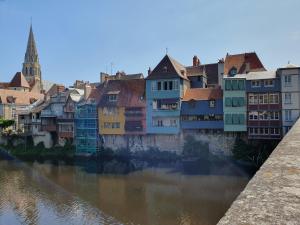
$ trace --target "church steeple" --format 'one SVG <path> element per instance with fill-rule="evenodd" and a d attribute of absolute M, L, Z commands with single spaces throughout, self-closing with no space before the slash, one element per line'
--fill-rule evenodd
<path fill-rule="evenodd" d="M 32 89 L 34 88 L 35 90 L 39 91 L 43 90 L 42 89 L 41 68 L 39 63 L 39 59 L 36 45 L 33 32 L 32 26 L 31 24 L 29 34 L 26 51 L 24 59 L 23 67 L 22 72 Z"/>
<path fill-rule="evenodd" d="M 32 25 L 31 25 L 27 44 L 27 48 L 26 50 L 24 62 L 27 63 L 32 63 L 36 62 L 37 63 L 39 62 L 37 50 L 36 45 L 32 28 Z"/>

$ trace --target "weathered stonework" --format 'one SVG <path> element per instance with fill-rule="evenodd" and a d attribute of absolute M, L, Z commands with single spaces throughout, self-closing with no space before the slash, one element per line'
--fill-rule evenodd
<path fill-rule="evenodd" d="M 223 218 L 219 221 L 219 225 L 300 225 L 300 121 L 299 119 L 293 127 L 279 144 L 269 158 L 256 174 L 236 200 Z"/>
<path fill-rule="evenodd" d="M 125 136 L 127 135 L 103 135 L 104 141 L 104 147 L 108 147 L 115 150 L 121 148 L 128 148 L 134 152 L 136 151 L 147 150 L 152 147 L 167 151 L 174 152 L 179 154 L 182 152 L 184 143 L 187 136 L 189 135 L 193 136 L 196 140 L 204 142 L 209 144 L 209 148 L 211 153 L 221 155 L 231 155 L 231 150 L 235 141 L 236 136 L 230 136 L 226 135 L 222 132 L 217 134 L 207 134 L 191 132 L 192 133 L 173 134 L 175 135 L 159 134 L 137 135 Z"/>

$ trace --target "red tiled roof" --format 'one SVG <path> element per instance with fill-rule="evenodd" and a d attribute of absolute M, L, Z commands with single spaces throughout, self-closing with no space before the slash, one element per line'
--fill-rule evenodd
<path fill-rule="evenodd" d="M 144 107 L 146 106 L 145 101 L 145 80 L 143 79 L 134 79 L 130 80 L 110 80 L 103 84 L 102 96 L 99 102 L 99 106 L 102 107 L 107 106 L 130 107 Z M 109 93 L 116 92 L 118 91 L 117 97 L 117 101 L 115 102 L 110 102 L 108 98 L 109 94 Z"/>
<path fill-rule="evenodd" d="M 44 95 L 36 92 L 24 92 L 15 90 L 1 89 L 0 90 L 0 97 L 3 105 L 4 104 L 13 103 L 17 105 L 27 105 L 32 104 L 33 99 L 43 99 L 44 97 Z"/>
<path fill-rule="evenodd" d="M 218 99 L 222 99 L 223 97 L 223 93 L 221 89 L 211 88 L 189 88 L 191 89 L 187 89 L 185 94 L 183 98 L 183 101 L 196 100 L 201 100 Z"/>
<path fill-rule="evenodd" d="M 179 77 L 183 79 L 187 79 L 186 72 L 186 68 L 174 59 L 172 58 L 168 55 L 166 55 L 159 63 L 154 69 L 148 76 L 146 79 L 164 79 L 177 78 Z"/>
<path fill-rule="evenodd" d="M 238 74 L 243 74 L 252 71 L 265 71 L 265 69 L 263 65 L 255 52 L 251 52 L 253 53 L 247 53 L 231 55 L 228 54 L 225 59 L 224 68 L 224 74 L 228 76 L 229 72 L 232 68 L 236 68 Z"/>
<path fill-rule="evenodd" d="M 21 72 L 17 72 L 11 81 L 9 86 L 12 87 L 21 87 L 30 88 L 30 87 L 27 81 L 24 76 Z"/>

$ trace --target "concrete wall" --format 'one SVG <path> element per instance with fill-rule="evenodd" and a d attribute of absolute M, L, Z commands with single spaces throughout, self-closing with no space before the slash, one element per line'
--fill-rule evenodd
<path fill-rule="evenodd" d="M 214 133 L 205 133 L 187 132 L 179 134 L 172 135 L 174 134 L 140 135 L 125 136 L 123 135 L 103 135 L 104 141 L 104 147 L 108 147 L 115 150 L 119 148 L 128 148 L 134 152 L 136 151 L 147 150 L 152 147 L 167 151 L 174 152 L 178 154 L 182 153 L 184 143 L 186 136 L 191 135 L 197 140 L 209 143 L 210 152 L 214 154 L 221 155 L 231 155 L 231 150 L 234 144 L 236 137 L 231 135 L 227 135 L 222 132 Z"/>
<path fill-rule="evenodd" d="M 256 225 L 260 224 L 267 225 L 281 225 L 285 224 L 294 225 L 298 225 L 300 216 L 300 139 L 300 120 L 298 120 L 292 128 L 279 144 L 268 159 L 248 184 L 245 189 L 234 202 L 223 218 L 219 221 L 218 225 Z"/>

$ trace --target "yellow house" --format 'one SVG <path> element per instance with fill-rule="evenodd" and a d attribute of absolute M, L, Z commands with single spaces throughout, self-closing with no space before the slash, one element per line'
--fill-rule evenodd
<path fill-rule="evenodd" d="M 103 135 L 108 134 L 112 134 L 121 135 L 125 133 L 124 124 L 125 126 L 125 116 L 124 111 L 125 113 L 125 107 L 111 106 L 105 106 L 103 107 L 99 107 L 98 110 L 99 131 L 99 133 Z"/>

